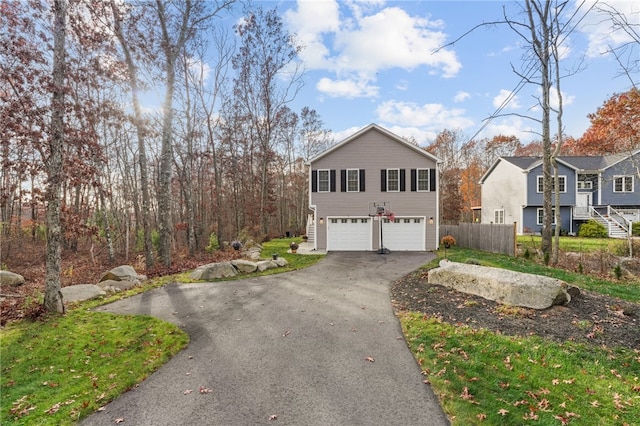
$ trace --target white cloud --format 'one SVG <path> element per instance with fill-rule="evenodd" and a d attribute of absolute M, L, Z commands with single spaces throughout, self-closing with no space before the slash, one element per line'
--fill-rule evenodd
<path fill-rule="evenodd" d="M 344 97 L 350 99 L 364 97 L 374 97 L 378 95 L 379 87 L 370 85 L 368 79 L 353 79 L 333 80 L 323 76 L 316 85 L 317 90 L 331 97 Z"/>
<path fill-rule="evenodd" d="M 519 117 L 511 116 L 492 120 L 477 138 L 491 138 L 498 135 L 515 136 L 522 142 L 525 143 L 539 139 L 538 134 L 534 132 L 540 130 L 532 127 L 530 124 L 525 124 L 525 121 Z"/>
<path fill-rule="evenodd" d="M 617 47 L 633 41 L 632 37 L 621 28 L 614 28 L 609 14 L 605 13 L 597 9 L 604 9 L 610 11 L 614 11 L 623 15 L 630 25 L 636 25 L 640 24 L 640 3 L 636 1 L 624 0 L 608 0 L 605 2 L 600 2 L 586 17 L 583 21 L 580 29 L 586 36 L 588 40 L 587 56 L 592 57 L 598 57 L 606 53 L 613 47 Z M 594 0 L 586 0 L 584 4 L 580 1 L 575 1 L 575 6 L 580 7 L 579 13 L 584 13 L 591 8 L 596 1 Z"/>
<path fill-rule="evenodd" d="M 467 99 L 471 97 L 471 94 L 465 91 L 458 91 L 454 97 L 454 102 L 458 103 L 462 102 Z"/>
<path fill-rule="evenodd" d="M 513 92 L 508 90 L 502 89 L 498 95 L 493 98 L 493 106 L 496 108 L 504 108 L 508 107 L 513 110 L 521 107 L 518 101 L 518 97 Z"/>
<path fill-rule="evenodd" d="M 379 71 L 391 69 L 403 69 L 409 71 L 422 66 L 429 67 L 429 71 L 445 78 L 455 77 L 462 67 L 454 50 L 446 49 L 435 51 L 446 43 L 446 35 L 439 29 L 443 27 L 442 21 L 410 15 L 399 7 L 384 7 L 383 0 L 352 0 L 341 3 L 334 0 L 298 0 L 296 8 L 286 11 L 285 18 L 290 30 L 305 47 L 300 55 L 307 69 L 325 70 L 335 74 L 335 81 L 325 77 L 315 87 L 328 89 L 329 96 L 338 96 L 342 92 L 350 96 L 375 96 L 379 92 L 371 83 L 375 82 Z M 353 86 L 367 89 L 357 91 Z M 344 7 L 345 14 L 341 14 L 340 7 Z"/>
<path fill-rule="evenodd" d="M 444 129 L 462 129 L 470 127 L 474 125 L 473 121 L 465 116 L 466 111 L 463 109 L 448 109 L 441 104 L 429 104 L 419 105 L 412 102 L 392 101 L 385 101 L 377 107 L 376 112 L 379 120 L 397 125 L 433 130 L 438 131 Z"/>

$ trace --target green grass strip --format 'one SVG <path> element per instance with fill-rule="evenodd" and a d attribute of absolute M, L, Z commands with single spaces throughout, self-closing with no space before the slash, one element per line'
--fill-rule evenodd
<path fill-rule="evenodd" d="M 0 358 L 2 362 L 2 372 L 0 384 L 2 390 L 0 423 L 22 424 L 65 425 L 75 423 L 144 379 L 187 345 L 189 338 L 184 332 L 174 325 L 149 317 L 106 314 L 77 309 L 64 316 L 54 318 L 41 322 L 24 321 L 10 326 L 1 332 Z"/>
<path fill-rule="evenodd" d="M 404 333 L 412 351 L 453 425 L 523 425 L 527 424 L 544 425 L 632 425 L 640 419 L 640 351 L 595 348 L 571 343 L 559 344 L 547 342 L 537 337 L 518 338 L 498 335 L 485 330 L 476 330 L 465 326 L 456 327 L 418 313 L 406 313 L 400 318 Z"/>

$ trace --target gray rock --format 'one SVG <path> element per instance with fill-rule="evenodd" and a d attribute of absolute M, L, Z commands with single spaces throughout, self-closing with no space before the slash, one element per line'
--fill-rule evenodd
<path fill-rule="evenodd" d="M 231 261 L 231 264 L 237 268 L 240 273 L 251 273 L 256 271 L 257 269 L 257 264 L 254 262 L 248 260 L 242 259 L 236 259 Z"/>
<path fill-rule="evenodd" d="M 262 272 L 269 269 L 273 269 L 278 268 L 278 263 L 277 265 L 276 261 L 270 260 L 264 260 L 266 261 L 261 261 L 257 263 L 257 267 L 260 272 Z"/>
<path fill-rule="evenodd" d="M 0 270 L 0 285 L 6 285 L 10 287 L 18 287 L 24 284 L 25 280 L 23 276 L 19 275 L 19 274 L 4 270 Z"/>
<path fill-rule="evenodd" d="M 108 280 L 123 281 L 132 281 L 140 283 L 148 278 L 144 275 L 138 274 L 132 266 L 126 265 L 122 265 L 112 269 L 104 274 L 99 281 L 100 282 Z"/>
<path fill-rule="evenodd" d="M 450 262 L 445 260 L 440 263 L 440 267 L 429 271 L 428 282 L 442 285 L 463 292 L 483 297 L 487 299 L 514 306 L 518 306 L 536 309 L 546 309 L 553 305 L 564 304 L 568 303 L 571 299 L 566 283 L 557 279 L 496 268 Z"/>
<path fill-rule="evenodd" d="M 123 280 L 122 281 L 116 280 L 105 280 L 98 283 L 98 287 L 99 287 L 106 292 L 113 293 L 120 292 L 125 290 L 129 290 L 137 285 L 139 285 L 139 281 Z"/>
<path fill-rule="evenodd" d="M 63 296 L 63 302 L 65 303 L 88 300 L 91 299 L 106 295 L 106 292 L 96 285 L 90 284 L 79 284 L 61 288 L 61 292 Z"/>
<path fill-rule="evenodd" d="M 288 265 L 288 263 L 286 259 L 279 257 L 275 260 L 273 260 L 277 265 L 279 267 L 283 267 Z"/>
<path fill-rule="evenodd" d="M 218 263 L 213 263 L 201 266 L 194 270 L 190 275 L 191 279 L 198 280 L 206 280 L 236 276 L 238 272 L 236 268 L 229 262 L 222 262 Z"/>

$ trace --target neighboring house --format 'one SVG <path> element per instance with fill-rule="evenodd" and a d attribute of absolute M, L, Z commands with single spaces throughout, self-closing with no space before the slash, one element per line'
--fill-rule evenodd
<path fill-rule="evenodd" d="M 434 250 L 438 248 L 438 159 L 428 152 L 375 124 L 371 124 L 310 160 L 309 164 L 309 205 L 314 214 L 310 215 L 307 226 L 307 234 L 315 249 L 333 251 L 380 251 L 384 248 L 393 251 L 417 251 Z"/>
<path fill-rule="evenodd" d="M 569 233 L 577 233 L 580 225 L 590 219 L 595 219 L 607 227 L 611 237 L 627 237 L 630 223 L 640 221 L 640 150 L 627 154 L 619 154 L 603 156 L 562 156 L 557 159 L 560 191 L 560 201 L 561 229 Z M 543 215 L 543 184 L 542 161 L 541 157 L 499 157 L 483 176 L 480 182 L 482 186 L 482 223 L 517 223 L 518 234 L 537 233 L 541 231 Z M 555 194 L 551 200 L 555 206 Z"/>

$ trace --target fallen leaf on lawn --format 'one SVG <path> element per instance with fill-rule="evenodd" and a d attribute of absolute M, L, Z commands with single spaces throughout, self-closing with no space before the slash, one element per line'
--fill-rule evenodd
<path fill-rule="evenodd" d="M 618 370 L 613 369 L 611 370 L 610 370 L 613 375 L 618 378 L 622 378 L 622 376 L 616 371 Z"/>
<path fill-rule="evenodd" d="M 372 357 L 371 356 L 367 356 L 365 359 L 367 361 L 372 363 L 375 362 L 375 359 Z"/>
<path fill-rule="evenodd" d="M 104 407 L 100 407 L 95 411 L 101 412 L 105 410 L 107 408 L 103 406 Z"/>
<path fill-rule="evenodd" d="M 464 400 L 473 400 L 474 398 L 474 396 L 473 395 L 469 393 L 468 387 L 464 386 L 463 391 L 460 395 L 460 397 Z"/>
<path fill-rule="evenodd" d="M 595 400 L 591 402 L 590 405 L 594 407 L 599 407 L 601 404 L 600 405 L 599 401 Z"/>
<path fill-rule="evenodd" d="M 190 389 L 188 389 L 184 391 L 183 394 L 184 395 L 191 394 L 192 392 L 192 390 Z"/>
<path fill-rule="evenodd" d="M 50 409 L 45 412 L 48 414 L 53 414 L 57 412 L 60 408 L 60 403 L 55 403 Z"/>
<path fill-rule="evenodd" d="M 560 383 L 559 379 L 553 379 L 552 382 L 553 385 L 558 385 Z"/>
<path fill-rule="evenodd" d="M 213 390 L 205 387 L 201 386 L 199 390 L 199 391 L 201 394 L 205 394 L 213 392 Z"/>
<path fill-rule="evenodd" d="M 505 416 L 509 411 L 505 409 L 500 409 L 498 412 L 500 415 Z"/>
<path fill-rule="evenodd" d="M 566 384 L 572 384 L 574 383 L 576 379 L 574 377 L 573 379 L 563 380 L 563 383 Z"/>
<path fill-rule="evenodd" d="M 115 418 L 115 423 L 118 424 L 123 423 L 125 421 L 124 418 L 117 418 L 116 420 Z"/>
<path fill-rule="evenodd" d="M 476 417 L 481 421 L 486 419 L 487 417 L 487 415 L 483 413 L 479 413 L 481 414 L 477 414 Z"/>

